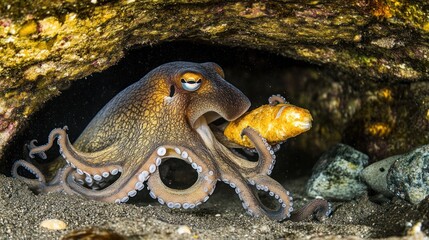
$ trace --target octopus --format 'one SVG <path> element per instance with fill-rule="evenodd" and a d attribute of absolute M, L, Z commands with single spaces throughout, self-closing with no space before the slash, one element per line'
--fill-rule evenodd
<path fill-rule="evenodd" d="M 314 215 L 319 218 L 329 213 L 328 203 L 324 200 L 316 199 L 293 214 L 293 200 L 290 193 L 278 182 L 269 176 L 277 160 L 272 147 L 253 127 L 245 127 L 240 133 L 251 141 L 258 156 L 257 161 L 250 161 L 230 147 L 231 143 L 225 138 L 217 137 L 220 130 L 212 123 L 220 118 L 229 122 L 237 119 L 249 109 L 250 101 L 241 91 L 226 81 L 222 68 L 214 63 L 171 62 L 160 66 L 151 71 L 140 80 L 123 90 L 107 103 L 92 120 L 73 144 L 68 140 L 67 127 L 53 129 L 49 135 L 47 144 L 36 147 L 34 139 L 28 146 L 30 158 L 38 157 L 47 158 L 45 152 L 52 147 L 56 139 L 61 156 L 60 167 L 49 179 L 31 161 L 23 160 L 16 161 L 12 169 L 12 175 L 28 184 L 31 189 L 38 193 L 59 191 L 71 194 L 77 194 L 89 199 L 108 202 L 125 203 L 146 187 L 151 197 L 171 208 L 193 209 L 207 201 L 214 191 L 217 183 L 222 181 L 234 189 L 247 213 L 252 216 L 266 216 L 274 220 L 281 221 L 285 219 L 299 220 Z M 159 166 L 169 159 L 176 161 L 183 161 L 191 166 L 197 177 L 194 183 L 185 189 L 176 189 L 164 184 Z M 266 205 L 261 200 L 261 193 L 270 198 L 273 204 Z M 22 167 L 34 176 L 29 177 L 22 173 Z M 276 98 L 280 103 L 282 98 Z"/>

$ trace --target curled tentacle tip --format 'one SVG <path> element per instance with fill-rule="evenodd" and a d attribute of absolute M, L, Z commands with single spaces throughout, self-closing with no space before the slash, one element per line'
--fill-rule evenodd
<path fill-rule="evenodd" d="M 325 220 L 330 216 L 332 212 L 332 208 L 330 203 L 326 200 L 324 199 L 316 199 L 315 201 L 317 200 L 317 206 L 314 210 L 314 216 L 317 220 L 321 222 Z"/>
<path fill-rule="evenodd" d="M 273 95 L 268 98 L 269 105 L 275 106 L 276 105 L 280 103 L 288 103 L 284 97 L 279 94 L 275 94 L 277 95 Z"/>
<path fill-rule="evenodd" d="M 46 153 L 42 152 L 34 153 L 33 152 L 31 149 L 29 153 L 28 152 L 29 157 L 33 159 L 34 157 L 35 159 L 35 155 L 39 156 L 40 158 L 45 160 L 46 158 L 47 160 L 47 156 Z"/>
<path fill-rule="evenodd" d="M 330 216 L 331 212 L 331 206 L 329 202 L 327 200 L 319 198 L 317 198 L 312 201 L 308 203 L 300 209 L 292 214 L 291 219 L 293 221 L 300 221 L 311 218 L 312 217 L 316 219 L 321 222 L 323 221 Z"/>
<path fill-rule="evenodd" d="M 61 129 L 68 131 L 69 129 L 67 125 L 66 125 Z"/>
<path fill-rule="evenodd" d="M 34 158 L 35 157 L 32 151 L 32 149 L 36 148 L 37 146 L 34 144 L 38 142 L 36 139 L 34 139 L 30 141 L 29 144 L 26 144 L 27 149 L 29 150 L 29 154 L 30 158 Z M 43 152 L 40 152 L 36 154 L 38 155 L 38 156 L 43 159 L 47 159 L 47 155 Z"/>

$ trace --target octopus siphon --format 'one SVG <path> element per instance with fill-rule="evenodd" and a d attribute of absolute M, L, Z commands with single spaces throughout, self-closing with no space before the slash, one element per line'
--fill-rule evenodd
<path fill-rule="evenodd" d="M 244 114 L 250 107 L 250 101 L 241 91 L 226 81 L 222 68 L 214 63 L 171 62 L 160 66 L 150 72 L 137 82 L 123 90 L 107 103 L 92 120 L 73 144 L 69 140 L 65 127 L 52 130 L 45 145 L 37 146 L 34 139 L 29 145 L 29 156 L 46 158 L 45 151 L 51 148 L 56 140 L 59 147 L 61 166 L 49 180 L 38 167 L 25 160 L 16 161 L 12 169 L 12 175 L 28 184 L 31 189 L 39 193 L 57 191 L 80 195 L 90 199 L 109 202 L 124 203 L 146 187 L 151 197 L 171 208 L 192 209 L 207 201 L 214 191 L 218 181 L 222 181 L 234 189 L 248 214 L 254 216 L 265 216 L 278 221 L 286 219 L 299 220 L 315 215 L 319 218 L 329 214 L 329 205 L 325 200 L 317 199 L 292 214 L 293 202 L 289 192 L 279 183 L 269 176 L 276 161 L 273 147 L 252 127 L 244 127 L 240 134 L 249 139 L 258 155 L 258 161 L 250 161 L 231 147 L 240 145 L 232 143 L 225 137 L 217 137 L 222 129 L 212 123 L 221 117 L 228 122 L 234 121 Z M 183 161 L 190 165 L 197 174 L 196 181 L 187 189 L 176 189 L 165 185 L 159 170 L 162 163 L 170 159 L 177 161 Z M 260 198 L 261 191 L 275 203 L 275 207 L 266 207 Z M 28 177 L 20 173 L 19 168 L 24 168 L 34 176 Z M 281 97 L 276 96 L 271 104 L 284 103 Z"/>

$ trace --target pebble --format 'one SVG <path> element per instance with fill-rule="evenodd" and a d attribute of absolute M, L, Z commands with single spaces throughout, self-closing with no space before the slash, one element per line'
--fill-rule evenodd
<path fill-rule="evenodd" d="M 362 173 L 362 177 L 370 187 L 386 196 L 397 196 L 413 204 L 418 204 L 429 195 L 429 145 L 425 145 L 404 154 L 393 156 L 375 163 L 366 168 Z"/>
<path fill-rule="evenodd" d="M 177 230 L 176 230 L 178 234 L 191 234 L 191 230 L 188 226 L 184 225 L 180 226 L 179 226 Z"/>
<path fill-rule="evenodd" d="M 367 185 L 360 180 L 360 174 L 364 167 L 368 165 L 368 156 L 345 144 L 336 144 L 320 157 L 313 169 L 312 175 L 307 184 L 306 190 L 308 195 L 312 197 L 321 196 L 326 199 L 339 200 L 350 200 L 358 197 L 367 192 Z"/>
<path fill-rule="evenodd" d="M 67 228 L 67 224 L 63 221 L 58 219 L 46 219 L 48 220 L 43 220 L 40 224 L 41 227 L 51 230 L 63 230 Z"/>

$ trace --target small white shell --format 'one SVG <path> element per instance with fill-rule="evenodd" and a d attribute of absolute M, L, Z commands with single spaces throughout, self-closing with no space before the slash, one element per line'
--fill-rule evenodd
<path fill-rule="evenodd" d="M 40 228 L 41 227 L 51 230 L 63 230 L 67 228 L 67 224 L 63 221 L 58 219 L 45 219 L 47 220 L 43 220 L 40 224 Z"/>
<path fill-rule="evenodd" d="M 180 226 L 179 226 L 177 230 L 176 230 L 178 234 L 191 234 L 191 230 L 188 226 L 184 225 Z"/>

